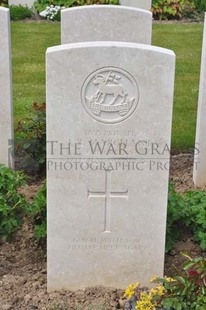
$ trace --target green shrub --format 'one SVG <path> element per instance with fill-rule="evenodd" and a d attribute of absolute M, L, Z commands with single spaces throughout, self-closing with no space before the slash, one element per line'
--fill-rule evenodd
<path fill-rule="evenodd" d="M 20 173 L 15 172 L 12 170 L 0 164 L 0 238 L 3 237 L 10 239 L 12 235 L 20 226 L 22 222 L 22 217 L 27 213 L 27 209 L 28 205 L 24 196 L 18 192 L 20 187 L 25 184 L 25 180 L 24 176 Z"/>
<path fill-rule="evenodd" d="M 182 196 L 176 192 L 171 184 L 170 186 L 168 202 L 167 227 L 166 250 L 168 253 L 173 247 L 174 243 L 178 240 L 180 236 L 179 232 L 181 229 L 179 228 L 188 228 L 192 232 L 194 237 L 194 241 L 198 242 L 202 250 L 206 249 L 206 191 L 188 191 Z"/>
<path fill-rule="evenodd" d="M 186 255 L 187 261 L 183 265 L 181 270 L 176 269 L 173 278 L 166 277 L 162 278 L 156 277 L 150 281 L 156 284 L 156 286 L 149 289 L 139 287 L 139 282 L 135 285 L 130 285 L 126 290 L 124 296 L 128 299 L 128 303 L 132 305 L 131 310 L 167 310 L 202 310 L 206 309 L 206 259 L 202 258 L 203 257 L 193 259 Z"/>
<path fill-rule="evenodd" d="M 8 7 L 8 0 L 0 0 L 0 6 L 7 7 Z"/>
<path fill-rule="evenodd" d="M 199 12 L 203 12 L 206 11 L 206 1 L 204 0 L 194 0 L 194 5 L 195 3 L 196 8 Z"/>
<path fill-rule="evenodd" d="M 193 14 L 195 6 L 194 6 L 193 2 L 192 2 L 188 0 L 153 0 L 152 3 L 152 11 L 154 19 L 158 19 L 162 20 L 169 19 L 179 19 L 183 17 L 183 16 L 187 16 L 187 17 Z"/>
<path fill-rule="evenodd" d="M 81 6 L 83 5 L 102 4 L 119 4 L 119 0 L 37 0 L 36 2 L 35 0 L 34 6 L 36 10 L 38 13 L 44 10 L 45 10 L 46 7 L 51 5 L 67 7 Z"/>
<path fill-rule="evenodd" d="M 14 21 L 18 20 L 22 20 L 27 18 L 31 18 L 33 14 L 32 10 L 31 10 L 27 7 L 21 5 L 15 6 L 17 5 L 12 5 L 9 7 L 10 11 L 11 20 L 15 20 Z"/>
<path fill-rule="evenodd" d="M 33 116 L 30 118 L 19 122 L 16 129 L 16 153 L 18 157 L 23 157 L 22 164 L 24 169 L 34 171 L 34 170 L 39 172 L 45 174 L 46 166 L 46 105 L 44 104 L 39 105 L 38 103 L 34 103 L 32 107 L 32 112 Z"/>
<path fill-rule="evenodd" d="M 65 5 L 72 6 L 70 5 L 77 6 L 85 5 L 102 4 L 119 4 L 119 0 L 63 0 L 61 1 L 62 0 L 58 1 L 60 2 L 64 5 L 67 4 Z M 71 4 L 71 5 L 68 4 L 72 3 Z"/>
<path fill-rule="evenodd" d="M 182 213 L 185 208 L 185 202 L 182 196 L 180 195 L 176 192 L 172 183 L 170 183 L 169 186 L 168 204 L 167 215 L 167 224 L 166 245 L 166 252 L 168 252 L 172 250 L 175 242 L 180 238 L 180 230 L 179 228 L 181 224 Z"/>
<path fill-rule="evenodd" d="M 30 213 L 34 227 L 34 234 L 36 239 L 39 240 L 43 240 L 45 239 L 47 234 L 46 227 L 46 183 L 45 183 L 42 188 L 36 195 L 34 200 L 30 207 Z"/>
<path fill-rule="evenodd" d="M 189 191 L 185 193 L 184 197 L 185 203 L 185 207 L 182 212 L 182 219 L 184 219 L 184 224 L 191 229 L 194 235 L 194 240 L 198 242 L 199 243 L 201 248 L 204 250 L 206 249 L 206 192 L 202 191 Z"/>
<path fill-rule="evenodd" d="M 159 306 L 156 309 L 163 307 L 166 310 L 175 310 L 180 309 L 185 310 L 192 309 L 197 310 L 201 310 L 206 309 L 206 259 L 202 258 L 197 258 L 193 259 L 188 256 L 187 255 L 188 261 L 183 264 L 183 270 L 176 269 L 175 275 L 171 278 L 160 278 L 153 281 L 163 287 L 163 292 L 162 296 L 153 296 L 158 298 L 156 300 L 154 299 L 155 303 Z"/>

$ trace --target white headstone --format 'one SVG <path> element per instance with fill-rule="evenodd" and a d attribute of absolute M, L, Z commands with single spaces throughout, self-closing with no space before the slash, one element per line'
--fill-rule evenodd
<path fill-rule="evenodd" d="M 150 10 L 151 8 L 152 0 L 120 0 L 120 4 L 123 6 L 130 6 L 143 9 L 146 10 Z"/>
<path fill-rule="evenodd" d="M 35 1 L 36 0 L 9 0 L 9 5 L 14 5 L 19 6 L 17 5 L 28 6 L 30 8 L 32 7 Z"/>
<path fill-rule="evenodd" d="M 10 16 L 9 9 L 0 7 L 0 162 L 12 168 L 13 166 L 13 159 L 11 155 L 12 145 L 9 144 L 13 141 L 13 119 L 12 96 L 12 90 L 11 67 L 11 53 L 10 20 Z"/>
<path fill-rule="evenodd" d="M 162 275 L 164 262 L 166 216 L 167 204 L 169 152 L 167 148 L 170 144 L 174 81 L 175 54 L 171 51 L 150 46 L 123 42 L 86 42 L 55 47 L 47 49 L 47 153 L 48 169 L 47 173 L 48 243 L 48 290 L 75 289 L 99 285 L 124 289 L 129 284 L 140 280 L 143 285 L 149 285 L 149 280 L 155 275 Z"/>
<path fill-rule="evenodd" d="M 199 187 L 206 187 L 206 14 L 205 19 L 203 39 L 202 58 L 201 62 L 200 85 L 199 91 L 198 110 L 197 122 L 196 141 L 196 146 L 194 164 L 194 184 Z"/>
<path fill-rule="evenodd" d="M 85 6 L 66 9 L 61 11 L 61 43 L 64 44 L 91 41 L 123 41 L 147 44 L 151 44 L 152 28 L 152 13 L 142 10 L 131 8 L 112 5 L 93 5 L 91 6 Z"/>

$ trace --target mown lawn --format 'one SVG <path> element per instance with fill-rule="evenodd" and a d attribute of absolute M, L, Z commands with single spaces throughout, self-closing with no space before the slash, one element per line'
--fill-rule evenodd
<path fill-rule="evenodd" d="M 176 65 L 175 92 L 173 123 L 172 145 L 174 149 L 189 149 L 193 147 L 195 142 L 196 121 L 199 86 L 200 65 L 202 44 L 203 24 L 193 24 L 155 24 L 153 27 L 153 44 L 159 46 L 171 49 L 176 53 L 177 60 Z"/>
<path fill-rule="evenodd" d="M 172 143 L 173 149 L 177 149 L 181 150 L 190 149 L 194 146 L 197 106 L 199 83 L 200 61 L 201 55 L 203 24 L 157 24 L 153 25 L 153 44 L 162 47 L 173 49 L 177 56 L 175 88 Z M 60 44 L 60 23 L 38 23 L 12 22 L 12 50 L 13 72 L 13 84 L 15 123 L 30 115 L 31 104 L 35 101 L 40 103 L 45 101 L 45 52 L 47 47 Z"/>
<path fill-rule="evenodd" d="M 15 123 L 16 123 L 29 115 L 32 103 L 35 102 L 41 103 L 45 102 L 45 54 L 46 50 L 49 46 L 60 45 L 60 23 L 38 23 L 12 22 L 11 26 L 12 34 L 12 53 L 13 75 L 13 87 L 14 107 Z"/>

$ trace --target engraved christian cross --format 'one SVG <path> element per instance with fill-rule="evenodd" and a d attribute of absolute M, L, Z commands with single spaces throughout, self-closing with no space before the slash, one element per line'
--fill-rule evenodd
<path fill-rule="evenodd" d="M 128 200 L 128 188 L 126 191 L 122 192 L 118 192 L 116 191 L 112 192 L 111 189 L 111 177 L 112 171 L 105 171 L 106 175 L 105 176 L 105 191 L 92 191 L 88 189 L 88 198 L 103 198 L 105 199 L 104 212 L 104 232 L 107 233 L 112 232 L 110 231 L 111 215 L 111 210 L 112 198 L 123 198 Z"/>

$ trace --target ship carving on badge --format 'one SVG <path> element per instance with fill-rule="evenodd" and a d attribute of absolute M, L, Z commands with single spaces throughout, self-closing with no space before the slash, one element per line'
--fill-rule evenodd
<path fill-rule="evenodd" d="M 129 74 L 120 69 L 107 68 L 103 68 L 93 73 L 87 80 L 83 88 L 83 97 L 84 105 L 88 113 L 93 117 L 99 121 L 107 123 L 114 123 L 119 122 L 123 120 L 129 116 L 136 109 L 138 98 L 138 89 L 136 85 L 135 81 L 133 81 Z"/>

